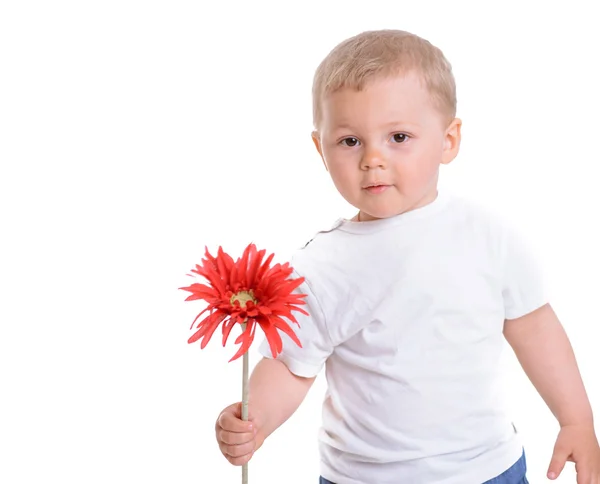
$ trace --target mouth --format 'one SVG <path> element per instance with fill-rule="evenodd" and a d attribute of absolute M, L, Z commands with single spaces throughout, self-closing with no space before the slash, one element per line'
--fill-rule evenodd
<path fill-rule="evenodd" d="M 390 186 L 382 183 L 375 183 L 364 186 L 363 189 L 364 189 L 370 193 L 375 194 L 383 193 L 383 192 L 387 190 Z"/>

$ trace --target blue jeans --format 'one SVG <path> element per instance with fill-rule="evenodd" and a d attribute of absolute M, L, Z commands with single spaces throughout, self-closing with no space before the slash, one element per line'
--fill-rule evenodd
<path fill-rule="evenodd" d="M 482 484 L 529 484 L 526 475 L 526 470 L 527 470 L 525 453 L 524 452 L 517 462 L 507 470 L 500 475 L 488 481 Z M 335 484 L 320 476 L 320 478 L 319 484 Z"/>

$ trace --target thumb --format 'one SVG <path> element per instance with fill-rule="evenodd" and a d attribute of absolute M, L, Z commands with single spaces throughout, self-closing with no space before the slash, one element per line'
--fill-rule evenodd
<path fill-rule="evenodd" d="M 241 402 L 236 402 L 225 409 L 225 411 L 227 411 L 234 414 L 236 418 L 241 419 L 242 419 L 242 409 L 243 403 Z M 248 421 L 252 421 L 253 420 L 253 416 L 249 405 L 248 406 Z"/>
<path fill-rule="evenodd" d="M 233 415 L 237 419 L 242 419 L 242 402 L 236 402 L 223 409 L 219 417 L 228 414 Z M 253 421 L 253 416 L 249 406 L 248 411 L 248 421 Z"/>
<path fill-rule="evenodd" d="M 552 458 L 549 466 L 547 475 L 549 479 L 553 480 L 557 478 L 561 473 L 565 465 L 570 454 L 570 451 L 563 446 L 558 441 L 554 449 Z"/>

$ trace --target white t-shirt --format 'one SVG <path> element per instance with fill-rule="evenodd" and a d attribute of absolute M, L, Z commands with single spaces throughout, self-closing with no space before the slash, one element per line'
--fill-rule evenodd
<path fill-rule="evenodd" d="M 439 194 L 435 201 L 424 207 L 390 218 L 365 222 L 340 220 L 329 230 L 318 233 L 291 261 L 295 277 L 304 276 L 306 281 L 297 291 L 308 295 L 306 308 L 311 317 L 295 313 L 301 327 L 292 326 L 304 347 L 299 348 L 284 334 L 284 352 L 278 357 L 297 376 L 314 377 L 325 365 L 328 387 L 323 405 L 323 420 L 319 438 L 322 476 L 337 484 L 479 484 L 504 472 L 521 457 L 522 444 L 503 405 L 500 358 L 504 347 L 503 320 L 517 318 L 547 304 L 540 272 L 523 243 L 505 224 L 470 202 L 454 196 Z M 272 359 L 266 340 L 260 347 L 261 354 Z"/>

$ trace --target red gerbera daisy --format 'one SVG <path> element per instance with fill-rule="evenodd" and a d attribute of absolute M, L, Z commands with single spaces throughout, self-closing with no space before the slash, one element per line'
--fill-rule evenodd
<path fill-rule="evenodd" d="M 230 362 L 245 354 L 253 341 L 257 323 L 264 332 L 274 358 L 282 351 L 282 340 L 277 330 L 283 331 L 301 348 L 301 343 L 284 318 L 299 325 L 291 311 L 298 311 L 308 316 L 308 313 L 297 305 L 305 304 L 305 294 L 291 294 L 297 287 L 304 282 L 304 278 L 288 279 L 293 270 L 288 263 L 269 266 L 275 254 L 270 255 L 263 261 L 266 250 L 257 251 L 255 244 L 251 244 L 246 247 L 241 258 L 235 261 L 219 247 L 217 256 L 213 257 L 206 248 L 205 259 L 191 271 L 205 278 L 210 285 L 195 283 L 187 287 L 179 288 L 191 292 L 186 301 L 201 299 L 207 302 L 208 306 L 194 320 L 191 327 L 206 311 L 210 313 L 197 325 L 197 331 L 189 338 L 188 343 L 193 343 L 201 339 L 201 349 L 206 346 L 218 326 L 222 323 L 223 347 L 235 323 L 243 325 L 243 331 L 234 343 L 242 345 Z"/>

